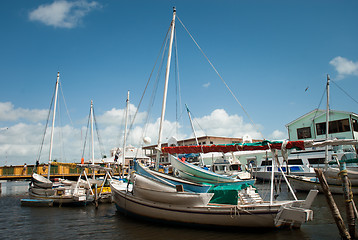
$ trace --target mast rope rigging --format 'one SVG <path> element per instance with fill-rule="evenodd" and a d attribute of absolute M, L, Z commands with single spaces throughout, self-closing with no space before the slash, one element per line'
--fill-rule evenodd
<path fill-rule="evenodd" d="M 101 138 L 99 132 L 98 123 L 97 125 L 96 117 L 94 109 L 94 106 L 92 109 L 93 113 L 93 117 L 95 125 L 97 136 L 98 141 L 100 150 L 101 157 L 103 157 L 105 154 L 103 143 L 102 144 Z"/>
<path fill-rule="evenodd" d="M 67 114 L 71 123 L 72 128 L 74 125 L 69 113 L 69 112 L 65 99 L 62 89 L 62 84 L 63 83 L 59 82 L 59 85 L 62 96 L 64 103 Z"/>
<path fill-rule="evenodd" d="M 82 157 L 80 158 L 84 158 L 85 151 L 87 143 L 87 139 L 89 127 L 90 121 L 90 116 L 88 119 L 87 125 L 86 132 L 84 140 L 84 145 L 82 153 Z M 89 115 L 89 117 L 91 113 L 91 109 Z"/>
<path fill-rule="evenodd" d="M 140 100 L 136 111 L 134 115 L 128 130 L 128 134 L 126 135 L 129 135 L 133 127 L 136 117 L 141 106 L 148 87 L 153 75 L 154 71 L 155 70 L 158 63 L 159 57 L 162 55 L 161 65 L 162 65 L 164 53 L 163 54 L 161 54 L 166 45 L 169 31 L 170 31 L 170 26 L 163 41 L 162 45 L 158 54 L 156 60 L 149 77 L 147 81 L 146 85 L 144 89 Z M 151 108 L 150 105 L 152 104 L 149 104 L 149 109 L 146 118 L 145 122 L 146 126 L 149 118 L 149 113 Z M 145 131 L 143 131 L 142 138 L 144 135 Z M 158 79 L 157 80 L 158 82 Z"/>
<path fill-rule="evenodd" d="M 315 114 L 312 120 L 311 126 L 314 127 L 314 122 L 318 113 L 319 109 L 321 105 L 326 92 L 326 87 L 325 87 L 320 101 L 318 107 L 316 109 Z"/>
<path fill-rule="evenodd" d="M 51 101 L 47 117 L 47 121 L 46 121 L 44 133 L 42 139 L 42 140 L 38 154 L 38 159 L 36 160 L 40 161 L 40 159 L 41 155 L 44 142 L 45 136 L 46 136 L 46 132 L 48 127 L 49 119 L 51 114 L 51 110 L 53 105 L 55 93 L 55 89 L 51 100 Z"/>
<path fill-rule="evenodd" d="M 182 22 L 178 16 L 177 17 L 179 21 L 182 25 L 183 27 L 189 35 L 203 55 L 208 62 L 219 77 L 229 91 L 236 101 L 240 106 L 244 112 L 255 128 L 260 134 L 261 135 L 263 139 L 265 139 L 262 133 L 252 119 L 248 113 L 239 101 L 235 95 L 227 84 L 216 69 L 209 59 L 198 44 L 185 26 Z"/>
<path fill-rule="evenodd" d="M 356 103 L 358 104 L 358 101 L 356 100 L 351 96 L 342 88 L 334 81 L 332 79 L 331 82 L 332 82 L 344 93 Z"/>
<path fill-rule="evenodd" d="M 193 115 L 193 119 L 195 122 L 204 133 L 205 136 L 208 136 L 207 133 L 202 127 L 196 119 L 195 115 L 188 109 L 189 112 Z"/>
<path fill-rule="evenodd" d="M 176 135 L 178 135 L 179 131 L 179 120 L 181 119 L 183 123 L 183 119 L 181 117 L 183 112 L 182 109 L 181 89 L 180 86 L 179 67 L 178 44 L 177 46 L 177 37 L 175 29 L 174 30 L 174 46 L 175 52 L 174 50 L 175 60 L 175 66 L 174 64 L 175 70 L 176 75 L 175 73 L 176 99 Z M 179 99 L 179 104 L 178 102 Z"/>

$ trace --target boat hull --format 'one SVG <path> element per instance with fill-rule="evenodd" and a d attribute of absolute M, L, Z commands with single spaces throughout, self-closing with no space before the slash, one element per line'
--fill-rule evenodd
<path fill-rule="evenodd" d="M 258 171 L 253 173 L 254 178 L 255 178 L 261 181 L 270 181 L 272 176 L 270 175 L 272 174 L 271 171 Z M 297 173 L 292 173 L 289 175 L 300 176 L 310 177 L 314 177 L 316 176 L 314 172 L 301 172 Z M 274 178 L 283 178 L 282 173 L 280 172 L 274 172 Z"/>
<path fill-rule="evenodd" d="M 136 186 L 134 189 L 134 196 L 152 201 L 183 206 L 206 206 L 214 195 L 214 193 L 200 193 L 178 192 L 169 192 L 157 191 L 149 189 L 141 188 Z"/>
<path fill-rule="evenodd" d="M 292 201 L 278 202 L 247 205 L 233 205 L 211 204 L 205 206 L 195 207 L 174 205 L 151 201 L 137 197 L 130 192 L 111 185 L 114 201 L 119 212 L 141 218 L 176 223 L 193 225 L 205 225 L 219 227 L 250 227 L 271 228 L 278 227 L 276 218 L 284 206 L 292 204 Z"/>
<path fill-rule="evenodd" d="M 176 171 L 176 174 L 180 177 L 191 181 L 200 182 L 204 182 L 212 184 L 217 186 L 222 185 L 240 185 L 245 184 L 254 185 L 255 181 L 254 179 L 248 180 L 241 180 L 225 182 L 219 182 L 215 180 L 212 180 L 199 177 L 193 175 L 185 172 L 180 171 Z"/>
<path fill-rule="evenodd" d="M 200 193 L 204 193 L 208 192 L 211 187 L 211 185 L 200 184 L 193 182 L 188 181 L 162 173 L 150 170 L 142 166 L 136 161 L 135 162 L 135 171 L 147 177 L 149 177 L 155 180 L 157 180 L 163 183 L 171 185 L 171 186 L 182 185 L 185 191 Z"/>
<path fill-rule="evenodd" d="M 41 175 L 34 173 L 33 172 L 32 178 L 32 182 L 36 187 L 43 188 L 52 188 L 53 184 L 50 180 L 46 178 Z"/>
<path fill-rule="evenodd" d="M 21 206 L 34 207 L 52 207 L 53 205 L 53 200 L 47 199 L 40 200 L 38 199 L 21 199 Z"/>
<path fill-rule="evenodd" d="M 238 179 L 225 176 L 209 171 L 193 165 L 186 162 L 183 162 L 179 160 L 175 157 L 171 155 L 169 155 L 171 162 L 172 166 L 177 170 L 181 172 L 187 173 L 193 175 L 202 179 L 208 180 L 203 182 L 209 182 L 207 183 L 213 182 L 230 182 L 241 181 Z"/>
<path fill-rule="evenodd" d="M 291 176 L 287 176 L 291 184 L 296 191 L 309 191 L 312 189 L 316 189 L 323 193 L 322 188 L 320 184 L 315 178 L 298 176 L 294 176 L 290 175 Z M 329 184 L 329 186 L 331 193 L 336 194 L 343 194 L 343 189 L 342 184 Z M 356 186 L 351 186 L 351 190 L 353 194 L 358 194 L 358 187 Z"/>

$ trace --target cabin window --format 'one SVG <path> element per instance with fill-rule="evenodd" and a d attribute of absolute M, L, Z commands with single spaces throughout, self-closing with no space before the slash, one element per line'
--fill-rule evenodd
<path fill-rule="evenodd" d="M 303 167 L 296 166 L 292 167 L 290 167 L 290 171 L 293 172 L 302 172 L 305 171 L 301 168 Z"/>
<path fill-rule="evenodd" d="M 289 159 L 288 161 L 288 165 L 303 165 L 303 163 L 302 159 Z"/>
<path fill-rule="evenodd" d="M 302 139 L 311 138 L 311 128 L 309 127 L 305 127 L 303 128 L 299 128 L 297 129 L 297 133 L 298 139 Z"/>
<path fill-rule="evenodd" d="M 350 131 L 349 120 L 350 119 L 340 119 L 342 120 L 330 121 L 329 124 L 329 134 L 344 132 L 346 132 Z M 324 122 L 320 123 L 317 123 L 316 126 L 317 131 L 317 135 L 322 135 L 326 134 L 326 123 Z"/>
<path fill-rule="evenodd" d="M 315 164 L 324 164 L 325 160 L 325 158 L 309 158 L 308 161 L 310 165 Z"/>
<path fill-rule="evenodd" d="M 232 164 L 234 165 L 230 165 L 230 169 L 234 171 L 236 171 L 240 170 L 240 166 L 237 164 Z"/>
<path fill-rule="evenodd" d="M 270 160 L 264 160 L 266 161 L 262 161 L 261 166 L 271 166 L 272 165 L 272 161 Z"/>
<path fill-rule="evenodd" d="M 357 119 L 352 119 L 352 123 L 353 129 L 354 131 L 358 132 L 358 123 Z"/>

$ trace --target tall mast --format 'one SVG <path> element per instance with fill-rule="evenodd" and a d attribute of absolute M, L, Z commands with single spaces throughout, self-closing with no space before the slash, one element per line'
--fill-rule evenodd
<path fill-rule="evenodd" d="M 94 137 L 93 120 L 93 100 L 91 100 L 90 114 L 91 124 L 91 138 L 92 150 L 91 148 L 92 152 L 92 166 L 94 166 Z M 95 170 L 94 168 L 92 169 L 93 173 L 93 179 L 95 179 Z"/>
<path fill-rule="evenodd" d="M 127 129 L 128 116 L 129 104 L 129 92 L 128 90 L 126 104 L 125 122 L 124 136 L 123 147 L 123 151 L 122 166 L 123 170 L 122 168 L 122 178 L 124 178 L 124 174 L 125 158 L 126 145 Z"/>
<path fill-rule="evenodd" d="M 330 77 L 327 73 L 327 82 L 326 89 L 327 95 L 326 112 L 326 140 L 328 140 L 329 136 L 329 98 L 330 92 L 329 88 L 330 82 Z M 328 165 L 328 146 L 326 146 L 325 149 L 325 169 L 327 169 Z"/>
<path fill-rule="evenodd" d="M 163 99 L 161 116 L 160 121 L 159 132 L 157 148 L 156 160 L 155 165 L 155 169 L 158 170 L 159 166 L 159 160 L 161 152 L 161 139 L 163 124 L 165 113 L 168 84 L 169 75 L 170 69 L 171 58 L 173 41 L 175 24 L 176 10 L 174 6 L 173 11 L 173 18 L 171 24 L 171 31 L 169 48 L 168 53 L 167 65 L 166 70 L 165 81 Z"/>
<path fill-rule="evenodd" d="M 50 146 L 49 154 L 48 171 L 48 179 L 50 179 L 50 177 L 51 161 L 52 155 L 53 141 L 54 131 L 55 119 L 57 103 L 58 88 L 59 82 L 59 71 L 57 74 L 57 78 L 55 88 L 55 94 L 54 105 L 53 114 L 52 127 L 51 131 Z"/>
<path fill-rule="evenodd" d="M 186 104 L 185 104 L 189 118 L 192 130 L 196 141 L 196 145 L 199 146 L 198 140 L 196 134 L 195 130 L 193 125 L 191 116 L 190 111 L 187 106 Z M 203 166 L 204 164 L 203 159 L 201 153 L 199 154 L 200 158 L 200 165 Z"/>

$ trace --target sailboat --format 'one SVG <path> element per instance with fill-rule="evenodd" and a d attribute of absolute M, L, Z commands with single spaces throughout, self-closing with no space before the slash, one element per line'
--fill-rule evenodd
<path fill-rule="evenodd" d="M 82 176 L 84 176 L 92 198 L 96 203 L 101 202 L 112 202 L 112 197 L 108 182 L 112 180 L 111 172 L 112 170 L 111 168 L 103 167 L 95 164 L 94 159 L 94 126 L 95 120 L 94 113 L 93 100 L 91 100 L 89 119 L 90 124 L 91 146 L 91 164 L 84 164 L 82 163 L 77 166 L 81 168 L 81 173 L 76 184 L 77 187 L 80 184 Z M 106 173 L 103 180 L 96 179 L 95 171 L 99 171 L 100 170 Z M 92 179 L 87 178 L 86 169 L 92 169 Z M 97 134 L 98 136 L 98 131 Z M 85 150 L 85 145 L 84 148 Z M 83 160 L 83 155 L 82 158 Z"/>
<path fill-rule="evenodd" d="M 51 133 L 49 154 L 48 171 L 47 178 L 34 172 L 32 175 L 32 179 L 30 185 L 28 193 L 33 200 L 26 202 L 35 204 L 44 200 L 48 200 L 52 203 L 59 204 L 59 205 L 66 204 L 86 204 L 88 201 L 87 195 L 87 191 L 84 187 L 78 186 L 66 185 L 58 182 L 54 183 L 50 180 L 50 173 L 52 157 L 53 139 L 54 133 L 55 121 L 57 102 L 58 89 L 59 83 L 59 77 L 60 75 L 58 71 L 56 81 L 54 97 L 54 103 L 53 112 Z M 38 200 L 37 202 L 34 200 Z"/>
<path fill-rule="evenodd" d="M 298 200 L 292 191 L 295 200 L 286 200 L 278 201 L 273 199 L 273 186 L 271 186 L 271 192 L 270 201 L 265 201 L 257 196 L 257 194 L 253 188 L 249 187 L 241 190 L 239 194 L 240 198 L 235 204 L 201 204 L 193 206 L 187 205 L 181 205 L 174 203 L 170 203 L 163 201 L 157 201 L 136 195 L 136 185 L 129 183 L 126 189 L 123 185 L 111 184 L 115 204 L 119 211 L 128 215 L 140 217 L 146 219 L 154 219 L 163 221 L 194 225 L 223 226 L 235 227 L 272 228 L 285 226 L 298 228 L 303 223 L 312 220 L 313 216 L 313 211 L 309 209 L 318 191 L 311 191 L 305 200 Z M 161 136 L 166 104 L 166 98 L 168 83 L 172 46 L 175 26 L 176 11 L 174 7 L 170 30 L 170 39 L 164 89 L 162 108 L 159 131 L 156 165 L 158 170 L 160 153 L 162 151 L 161 144 Z M 179 195 L 181 191 L 173 192 L 174 196 Z M 154 180 L 148 179 L 149 182 Z M 266 144 L 269 146 L 274 145 Z"/>
<path fill-rule="evenodd" d="M 195 183 L 196 182 L 187 181 L 183 179 L 172 176 L 164 173 L 159 173 L 161 172 L 151 170 L 141 165 L 138 161 L 134 160 L 134 170 L 142 175 L 150 178 L 170 186 L 174 187 L 178 185 L 182 185 L 184 190 L 185 191 L 189 192 L 204 193 L 208 192 L 211 187 L 211 185 Z"/>

